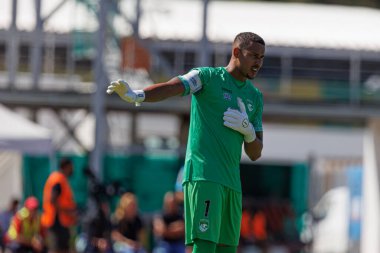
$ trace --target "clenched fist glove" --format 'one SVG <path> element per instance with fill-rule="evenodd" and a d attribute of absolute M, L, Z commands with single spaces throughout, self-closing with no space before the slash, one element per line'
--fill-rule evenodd
<path fill-rule="evenodd" d="M 245 106 L 241 99 L 242 98 L 238 98 L 238 105 L 241 111 L 229 108 L 224 113 L 224 118 L 223 116 L 224 124 L 225 126 L 230 128 L 241 133 L 244 137 L 244 141 L 250 143 L 248 142 L 253 142 L 256 138 L 256 136 L 255 131 L 253 126 L 250 122 L 247 115 Z"/>
<path fill-rule="evenodd" d="M 136 104 L 136 106 L 141 105 L 139 104 L 145 100 L 145 94 L 143 90 L 132 90 L 129 85 L 126 81 L 120 79 L 120 80 L 112 82 L 108 87 L 107 90 L 108 95 L 109 94 L 113 94 L 111 93 L 116 92 L 119 96 L 119 97 L 127 102 Z"/>

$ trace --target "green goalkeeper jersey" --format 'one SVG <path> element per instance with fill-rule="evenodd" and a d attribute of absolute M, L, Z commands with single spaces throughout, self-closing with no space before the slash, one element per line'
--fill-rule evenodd
<path fill-rule="evenodd" d="M 223 125 L 223 116 L 225 111 L 229 108 L 239 110 L 237 99 L 239 96 L 244 103 L 250 121 L 256 131 L 263 131 L 262 126 L 262 119 L 263 103 L 262 94 L 248 79 L 244 82 L 238 81 L 227 71 L 225 67 L 204 67 L 194 69 L 187 74 L 179 77 L 185 88 L 185 95 L 192 93 L 191 111 L 190 118 L 190 125 L 186 155 L 184 175 L 183 182 L 204 180 L 219 183 L 237 191 L 241 193 L 240 166 L 241 155 L 244 138 L 242 134 Z"/>

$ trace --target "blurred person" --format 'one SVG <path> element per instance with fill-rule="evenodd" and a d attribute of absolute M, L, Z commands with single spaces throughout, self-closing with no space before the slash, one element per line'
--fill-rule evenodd
<path fill-rule="evenodd" d="M 252 207 L 253 210 L 248 209 L 244 209 L 243 211 L 241 225 L 241 243 L 239 246 L 244 249 L 241 251 L 245 253 L 244 248 L 252 248 L 252 246 L 259 248 L 260 252 L 264 253 L 268 252 L 268 235 L 266 217 L 264 211 L 256 207 Z"/>
<path fill-rule="evenodd" d="M 90 219 L 86 227 L 86 232 L 88 240 L 86 247 L 84 252 L 93 253 L 112 253 L 113 251 L 111 239 L 112 224 L 110 218 L 110 210 L 109 205 L 106 199 L 100 199 L 97 203 L 96 211 L 94 216 Z"/>
<path fill-rule="evenodd" d="M 253 214 L 252 221 L 252 227 L 253 231 L 254 243 L 257 247 L 261 249 L 262 253 L 264 253 L 268 252 L 268 240 L 267 223 L 267 219 L 263 210 L 259 209 L 256 209 Z"/>
<path fill-rule="evenodd" d="M 0 242 L 1 252 L 5 252 L 5 238 L 4 238 L 8 229 L 12 218 L 17 211 L 19 203 L 19 200 L 17 199 L 12 199 L 9 204 L 8 208 L 4 210 L 0 213 Z"/>
<path fill-rule="evenodd" d="M 181 166 L 180 170 L 178 172 L 175 184 L 175 191 L 174 196 L 175 194 L 175 199 L 179 207 L 179 212 L 182 214 L 184 214 L 184 195 L 182 183 L 183 179 L 184 166 Z M 192 251 L 192 245 L 187 245 L 186 248 L 185 252 L 187 253 L 191 253 Z"/>
<path fill-rule="evenodd" d="M 178 172 L 174 188 L 175 188 L 175 192 L 174 193 L 176 202 L 177 202 L 180 207 L 182 207 L 184 203 L 184 195 L 182 183 L 183 179 L 184 166 L 181 166 L 181 167 Z"/>
<path fill-rule="evenodd" d="M 6 235 L 7 241 L 7 247 L 11 249 L 13 253 L 40 252 L 46 252 L 46 248 L 44 240 L 45 234 L 41 225 L 40 221 L 39 206 L 39 202 L 37 198 L 31 196 L 26 199 L 23 206 L 13 217 L 9 228 Z"/>
<path fill-rule="evenodd" d="M 138 211 L 138 204 L 136 196 L 132 193 L 126 193 L 122 195 L 114 215 L 113 225 L 113 229 L 111 235 L 112 239 L 114 242 L 114 251 L 118 253 L 145 253 L 146 251 L 144 247 L 145 234 L 146 232 L 145 227 Z"/>
<path fill-rule="evenodd" d="M 231 253 L 236 252 L 239 239 L 242 210 L 242 199 L 240 175 L 240 163 L 242 146 L 250 159 L 254 161 L 260 157 L 263 146 L 263 139 L 262 116 L 263 104 L 262 93 L 251 83 L 262 66 L 265 50 L 265 42 L 259 35 L 249 32 L 244 32 L 237 35 L 233 41 L 230 61 L 226 67 L 202 67 L 193 69 L 186 74 L 175 77 L 166 82 L 154 84 L 141 90 L 132 90 L 126 81 L 120 80 L 112 82 L 107 89 L 107 94 L 117 93 L 120 98 L 127 102 L 138 105 L 144 102 L 156 102 L 175 96 L 183 96 L 192 94 L 190 118 L 190 126 L 186 153 L 183 186 L 184 192 L 186 245 L 194 245 L 193 253 L 212 253 L 216 252 Z"/>
<path fill-rule="evenodd" d="M 247 208 L 243 206 L 241 224 L 240 237 L 240 241 L 239 246 L 243 246 L 252 242 L 252 228 L 251 220 L 252 218 L 251 211 Z"/>
<path fill-rule="evenodd" d="M 153 221 L 153 231 L 156 238 L 158 238 L 157 246 L 153 252 L 156 253 L 185 253 L 185 246 L 184 242 L 185 236 L 185 225 L 183 215 L 179 208 L 175 198 L 175 194 L 172 192 L 167 192 L 164 197 L 163 206 L 163 213 L 160 215 L 155 217 Z"/>
<path fill-rule="evenodd" d="M 43 213 L 41 219 L 41 223 L 47 230 L 47 241 L 48 247 L 51 252 L 66 252 L 74 251 L 74 245 L 75 227 L 77 220 L 77 211 L 72 190 L 70 185 L 68 179 L 73 173 L 74 168 L 72 161 L 64 157 L 60 162 L 59 170 L 51 173 L 45 184 L 43 192 Z"/>

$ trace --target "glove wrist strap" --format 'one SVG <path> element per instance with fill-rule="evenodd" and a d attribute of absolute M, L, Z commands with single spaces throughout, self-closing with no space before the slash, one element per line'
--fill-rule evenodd
<path fill-rule="evenodd" d="M 144 101 L 145 99 L 145 92 L 142 90 L 136 90 L 134 91 L 136 95 L 136 101 L 134 102 L 140 103 Z"/>
<path fill-rule="evenodd" d="M 254 129 L 252 125 L 253 124 L 250 124 L 251 132 L 248 134 L 244 136 L 244 141 L 248 143 L 253 142 L 256 138 L 255 130 Z"/>

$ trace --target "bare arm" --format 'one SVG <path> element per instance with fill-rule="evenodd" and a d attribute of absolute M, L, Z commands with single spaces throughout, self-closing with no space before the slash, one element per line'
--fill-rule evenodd
<path fill-rule="evenodd" d="M 261 153 L 263 148 L 263 132 L 256 132 L 256 139 L 252 142 L 249 143 L 245 142 L 244 143 L 244 148 L 245 152 L 252 161 L 255 161 L 261 157 Z"/>
<path fill-rule="evenodd" d="M 173 78 L 167 82 L 163 83 L 154 84 L 148 87 L 144 88 L 145 95 L 145 99 L 144 102 L 155 102 L 164 100 L 170 97 L 176 96 L 180 95 L 184 93 L 185 89 L 181 81 L 178 77 Z"/>
<path fill-rule="evenodd" d="M 185 233 L 184 226 L 184 221 L 182 220 L 175 221 L 171 223 L 168 225 L 166 225 L 161 217 L 157 217 L 154 219 L 153 226 L 153 230 L 156 236 L 163 237 L 173 239 L 181 238 L 184 233 Z"/>
<path fill-rule="evenodd" d="M 111 238 L 115 241 L 119 242 L 123 242 L 131 246 L 132 247 L 137 247 L 138 243 L 138 242 L 128 238 L 123 235 L 118 231 L 117 230 L 113 230 L 111 233 Z"/>
<path fill-rule="evenodd" d="M 184 222 L 183 220 L 179 220 L 174 222 L 173 222 L 169 225 L 164 233 L 164 236 L 167 238 L 175 239 L 180 238 L 184 235 L 185 231 L 185 227 Z"/>

